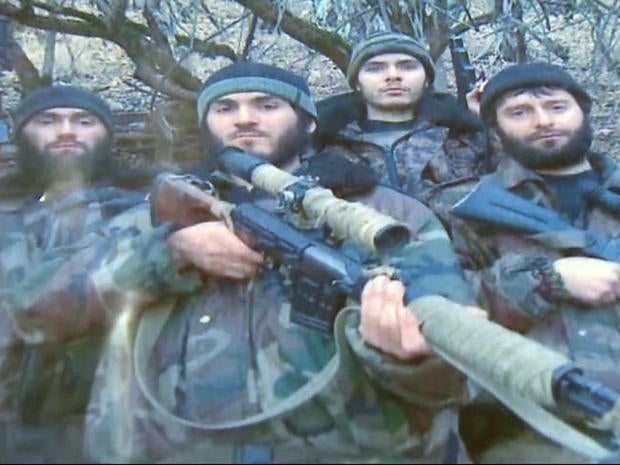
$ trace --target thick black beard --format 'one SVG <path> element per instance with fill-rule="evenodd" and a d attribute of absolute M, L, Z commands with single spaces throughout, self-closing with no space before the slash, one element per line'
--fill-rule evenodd
<path fill-rule="evenodd" d="M 296 157 L 305 149 L 309 142 L 309 134 L 300 122 L 282 135 L 273 152 L 266 157 L 272 164 L 279 167 L 285 165 Z M 206 126 L 203 133 L 206 151 L 207 162 L 213 162 L 212 158 L 221 150 L 226 146 L 222 139 L 214 135 Z"/>
<path fill-rule="evenodd" d="M 112 167 L 111 152 L 112 138 L 107 134 L 106 137 L 96 144 L 92 151 L 76 159 L 70 164 L 61 162 L 55 157 L 50 155 L 44 151 L 39 151 L 26 137 L 19 137 L 16 142 L 18 150 L 17 160 L 21 176 L 33 187 L 44 189 L 52 183 L 67 181 L 77 176 L 87 180 L 93 182 L 108 175 Z"/>
<path fill-rule="evenodd" d="M 498 127 L 496 129 L 502 143 L 502 146 L 505 152 L 525 167 L 534 171 L 544 169 L 554 169 L 566 167 L 579 163 L 586 157 L 591 145 L 593 137 L 589 118 L 584 118 L 583 122 L 564 145 L 553 150 L 549 151 L 532 147 L 520 139 L 517 139 L 507 135 Z"/>

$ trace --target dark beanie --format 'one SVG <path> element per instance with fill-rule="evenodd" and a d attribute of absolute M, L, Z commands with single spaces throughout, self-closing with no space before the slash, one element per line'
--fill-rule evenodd
<path fill-rule="evenodd" d="M 587 92 L 568 73 L 558 66 L 546 63 L 528 63 L 512 65 L 499 72 L 488 81 L 483 91 L 480 106 L 480 115 L 484 122 L 491 123 L 495 120 L 495 104 L 502 96 L 511 91 L 522 88 L 545 87 L 554 87 L 561 88 L 572 94 L 585 114 L 589 114 L 591 107 L 591 99 Z"/>
<path fill-rule="evenodd" d="M 262 92 L 279 97 L 300 108 L 316 119 L 317 111 L 307 83 L 303 78 L 288 71 L 274 66 L 248 61 L 238 61 L 216 72 L 207 79 L 199 93 L 197 101 L 197 108 L 200 128 L 202 126 L 210 104 L 222 96 L 234 93 L 247 92 Z"/>
<path fill-rule="evenodd" d="M 53 108 L 78 108 L 86 110 L 92 113 L 98 117 L 106 127 L 109 133 L 113 134 L 113 125 L 111 109 L 105 102 L 93 93 L 84 89 L 72 86 L 60 85 L 40 87 L 26 96 L 17 108 L 12 114 L 15 135 L 19 134 L 26 123 L 39 112 Z"/>
<path fill-rule="evenodd" d="M 413 38 L 404 34 L 395 32 L 379 32 L 369 36 L 355 47 L 352 52 L 347 70 L 347 79 L 351 88 L 355 89 L 358 74 L 360 69 L 366 61 L 375 56 L 388 53 L 404 53 L 412 56 L 419 60 L 425 69 L 427 83 L 431 86 L 434 80 L 435 72 L 433 62 L 427 49 L 420 42 Z"/>

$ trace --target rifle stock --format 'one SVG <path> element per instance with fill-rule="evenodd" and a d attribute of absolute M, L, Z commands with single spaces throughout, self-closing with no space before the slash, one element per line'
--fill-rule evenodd
<path fill-rule="evenodd" d="M 411 308 L 418 318 L 421 330 L 433 350 L 442 358 L 486 388 L 527 421 L 526 416 L 512 405 L 510 399 L 516 396 L 545 409 L 567 402 L 591 416 L 608 416 L 619 409 L 619 393 L 603 388 L 582 376 L 578 368 L 565 356 L 492 322 L 471 316 L 459 305 L 439 296 L 417 298 Z M 362 265 L 339 251 L 302 233 L 275 215 L 251 203 L 231 204 L 217 199 L 209 192 L 201 192 L 197 184 L 181 176 L 162 174 L 158 179 L 150 199 L 155 222 L 168 221 L 184 224 L 189 222 L 231 218 L 234 231 L 249 245 L 265 252 L 277 262 L 290 267 L 294 278 L 291 321 L 329 334 L 335 314 L 343 307 L 347 295 L 358 300 L 369 275 Z M 403 281 L 407 288 L 405 299 L 410 304 L 409 283 L 396 272 L 395 278 Z M 607 451 L 592 444 L 592 453 L 602 457 Z M 614 417 L 609 428 L 620 430 L 619 421 Z M 554 434 L 540 430 L 554 439 Z"/>

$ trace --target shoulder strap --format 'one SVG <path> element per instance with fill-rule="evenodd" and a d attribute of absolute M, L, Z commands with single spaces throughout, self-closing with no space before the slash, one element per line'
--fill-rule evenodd
<path fill-rule="evenodd" d="M 319 373 L 315 375 L 303 386 L 287 399 L 280 400 L 274 405 L 260 413 L 241 420 L 217 423 L 207 423 L 189 420 L 173 413 L 160 403 L 147 382 L 149 377 L 148 358 L 152 351 L 172 310 L 171 306 L 144 314 L 140 320 L 133 349 L 133 358 L 135 373 L 141 392 L 153 408 L 164 417 L 175 423 L 191 428 L 215 432 L 223 432 L 230 430 L 250 427 L 265 422 L 279 418 L 291 412 L 324 390 L 327 385 L 334 380 L 342 364 L 340 355 L 345 346 L 344 328 L 347 316 L 351 311 L 357 311 L 354 307 L 343 309 L 338 315 L 334 324 L 336 336 L 336 353 Z"/>

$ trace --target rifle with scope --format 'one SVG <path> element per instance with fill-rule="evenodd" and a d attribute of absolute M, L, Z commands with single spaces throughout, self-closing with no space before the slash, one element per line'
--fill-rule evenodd
<path fill-rule="evenodd" d="M 584 376 L 578 366 L 562 355 L 518 334 L 487 320 L 472 317 L 459 305 L 439 296 L 420 297 L 415 291 L 415 282 L 401 270 L 395 270 L 392 278 L 401 280 L 406 286 L 405 300 L 418 318 L 422 332 L 434 352 L 488 390 L 529 423 L 528 414 L 514 407 L 514 397 L 543 410 L 563 405 L 576 409 L 593 421 L 598 421 L 607 430 L 620 431 L 620 394 Z M 277 264 L 289 267 L 293 280 L 292 322 L 326 333 L 330 332 L 334 318 L 348 297 L 359 300 L 363 287 L 373 274 L 367 265 L 295 228 L 279 216 L 249 201 L 230 203 L 217 198 L 217 192 L 210 183 L 193 177 L 163 173 L 158 178 L 151 196 L 154 223 L 173 221 L 184 227 L 202 221 L 223 220 L 251 247 L 265 252 Z M 237 175 L 270 192 L 279 195 L 284 208 L 325 215 L 325 205 L 321 196 L 317 196 L 317 205 L 313 204 L 313 190 L 323 188 L 278 169 L 263 160 L 234 149 L 228 149 L 220 154 L 220 164 L 228 173 Z M 376 214 L 381 227 L 372 229 L 374 234 L 358 235 L 356 240 L 370 250 L 387 255 L 408 240 L 402 224 L 371 209 L 363 214 Z M 588 455 L 604 458 L 611 452 L 592 440 Z M 396 233 L 388 233 L 389 239 L 375 240 L 388 230 Z M 540 431 L 557 440 L 558 432 Z"/>

